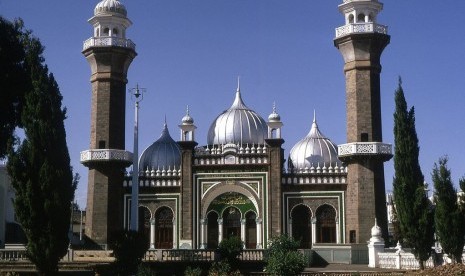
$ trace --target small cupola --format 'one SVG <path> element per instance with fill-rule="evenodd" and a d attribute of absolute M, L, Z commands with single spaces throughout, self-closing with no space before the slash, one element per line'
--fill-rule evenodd
<path fill-rule="evenodd" d="M 280 115 L 276 112 L 276 105 L 274 102 L 273 106 L 273 110 L 272 112 L 268 117 L 268 123 L 267 121 L 268 129 L 268 139 L 281 139 L 281 127 L 284 125 L 282 124 Z"/>
<path fill-rule="evenodd" d="M 127 16 L 127 11 L 124 5 L 120 1 L 114 0 L 103 0 L 97 4 L 94 10 L 94 16 L 87 21 L 94 26 L 94 37 L 115 37 L 125 39 L 126 37 L 126 30 L 132 23 Z"/>
<path fill-rule="evenodd" d="M 371 33 L 375 32 L 387 34 L 387 26 L 377 24 L 377 16 L 383 8 L 383 4 L 377 0 L 343 0 L 343 3 L 338 6 L 340 12 L 344 15 L 345 21 L 345 25 L 337 28 L 336 31 L 336 38 L 342 36 L 353 33 Z"/>
<path fill-rule="evenodd" d="M 194 134 L 195 129 L 197 128 L 194 124 L 194 119 L 190 116 L 189 112 L 189 108 L 187 105 L 186 114 L 183 118 L 182 117 L 181 124 L 177 126 L 180 128 L 181 132 L 181 141 L 195 141 Z"/>

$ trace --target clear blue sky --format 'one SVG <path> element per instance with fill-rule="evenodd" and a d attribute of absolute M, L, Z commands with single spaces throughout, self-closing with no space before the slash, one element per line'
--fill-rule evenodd
<path fill-rule="evenodd" d="M 236 86 L 236 76 L 241 75 L 241 91 L 246 104 L 267 119 L 274 101 L 284 123 L 283 134 L 286 155 L 295 143 L 305 136 L 310 129 L 314 108 L 321 131 L 335 143 L 340 144 L 346 142 L 345 107 L 345 87 L 342 56 L 333 45 L 334 28 L 345 24 L 337 8 L 340 0 L 149 0 L 123 1 L 134 24 L 127 30 L 127 37 L 135 41 L 138 55 L 130 67 L 128 89 L 137 85 L 148 88 L 140 109 L 140 152 L 158 138 L 161 132 L 165 114 L 172 137 L 179 140 L 178 125 L 188 105 L 197 126 L 196 139 L 201 145 L 206 143 L 206 134 L 213 119 L 232 103 Z M 383 70 L 381 77 L 383 128 L 384 143 L 393 143 L 394 92 L 399 74 L 402 78 L 408 104 L 416 107 L 416 123 L 420 144 L 420 161 L 427 182 L 431 184 L 431 170 L 437 159 L 447 153 L 454 182 L 458 185 L 458 178 L 465 174 L 463 141 L 465 136 L 465 77 L 464 0 L 425 1 L 384 1 L 384 8 L 377 21 L 390 27 L 391 42 L 382 55 Z M 73 167 L 82 177 L 75 197 L 81 207 L 86 205 L 87 169 L 79 163 L 79 152 L 89 148 L 91 91 L 89 66 L 81 53 L 83 41 L 92 36 L 92 26 L 87 23 L 98 1 L 28 0 L 0 0 L 0 14 L 9 19 L 20 17 L 24 19 L 26 27 L 32 29 L 46 47 L 45 54 L 46 62 L 58 81 L 68 112 L 66 123 L 67 139 Z M 132 152 L 133 122 L 133 103 L 127 98 L 126 148 Z M 393 165 L 392 160 L 385 165 L 387 191 L 392 189 Z"/>

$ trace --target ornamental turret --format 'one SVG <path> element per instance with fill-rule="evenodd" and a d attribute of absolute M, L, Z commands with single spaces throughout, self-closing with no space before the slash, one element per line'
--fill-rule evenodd
<path fill-rule="evenodd" d="M 342 54 L 344 61 L 344 70 L 346 85 L 346 93 L 347 143 L 338 146 L 339 159 L 347 164 L 346 223 L 346 239 L 351 243 L 365 243 L 370 237 L 371 222 L 377 218 L 385 239 L 387 238 L 387 213 L 385 201 L 385 186 L 383 162 L 389 160 L 392 156 L 391 144 L 382 143 L 381 99 L 380 92 L 381 54 L 390 41 L 386 26 L 377 24 L 377 17 L 383 6 L 378 0 L 344 0 L 339 7 L 340 12 L 344 15 L 345 25 L 336 29 L 336 36 L 334 44 Z"/>
<path fill-rule="evenodd" d="M 376 0 L 344 0 L 342 4 L 339 5 L 339 11 L 344 15 L 345 19 L 345 25 L 338 28 L 336 28 L 336 38 L 352 33 L 378 33 L 387 34 L 387 26 L 377 24 L 377 17 L 378 13 L 382 10 L 383 4 Z"/>
<path fill-rule="evenodd" d="M 86 235 L 95 242 L 103 246 L 113 243 L 113 233 L 123 229 L 123 210 L 122 199 L 123 189 L 124 169 L 132 163 L 132 153 L 125 151 L 125 117 L 126 95 L 127 73 L 129 66 L 136 55 L 135 46 L 126 36 L 126 29 L 132 24 L 128 18 L 126 9 L 122 3 L 116 0 L 103 0 L 97 4 L 94 10 L 94 16 L 88 21 L 93 27 L 93 36 L 84 42 L 82 53 L 89 63 L 91 70 L 92 101 L 91 106 L 91 115 L 90 148 L 81 153 L 81 162 L 89 168 L 86 223 Z"/>

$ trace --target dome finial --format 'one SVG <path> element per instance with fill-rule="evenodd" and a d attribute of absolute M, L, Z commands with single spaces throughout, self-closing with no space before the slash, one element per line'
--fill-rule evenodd
<path fill-rule="evenodd" d="M 189 105 L 187 105 L 186 108 L 186 115 L 189 115 Z"/>
<path fill-rule="evenodd" d="M 164 126 L 166 129 L 167 125 L 167 118 L 165 113 L 164 118 Z"/>
<path fill-rule="evenodd" d="M 274 100 L 273 105 L 273 114 L 276 114 L 276 103 Z"/>
<path fill-rule="evenodd" d="M 316 123 L 316 112 L 314 108 L 313 115 L 313 123 Z"/>
<path fill-rule="evenodd" d="M 238 74 L 237 79 L 237 88 L 236 92 L 240 93 L 240 77 Z"/>

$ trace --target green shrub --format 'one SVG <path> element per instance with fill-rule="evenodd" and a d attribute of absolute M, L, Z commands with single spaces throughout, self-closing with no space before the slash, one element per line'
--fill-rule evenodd
<path fill-rule="evenodd" d="M 146 238 L 142 232 L 132 231 L 123 231 L 117 234 L 114 244 L 112 246 L 114 255 L 116 260 L 114 264 L 118 274 L 124 275 L 136 274 L 138 267 L 141 263 L 144 256 L 149 247 L 148 242 Z"/>
<path fill-rule="evenodd" d="M 228 238 L 221 241 L 219 245 L 218 252 L 220 255 L 220 260 L 225 260 L 228 262 L 232 269 L 238 268 L 237 267 L 238 263 L 238 258 L 241 253 L 243 249 L 243 243 L 240 237 L 234 236 L 232 236 Z"/>
<path fill-rule="evenodd" d="M 268 245 L 268 249 L 266 255 L 266 271 L 273 275 L 297 275 L 302 272 L 305 267 L 306 261 L 304 255 L 297 251 L 299 243 L 292 238 L 286 235 L 282 235 L 272 239 Z"/>
<path fill-rule="evenodd" d="M 198 276 L 202 275 L 202 269 L 198 267 L 197 268 L 193 268 L 189 266 L 188 266 L 185 271 L 184 274 L 186 276 Z"/>

